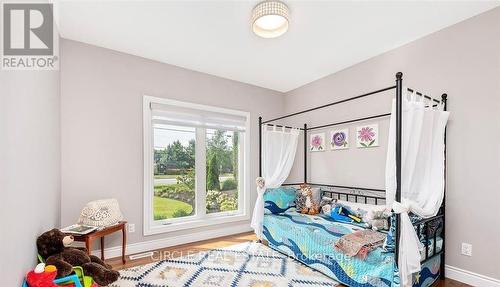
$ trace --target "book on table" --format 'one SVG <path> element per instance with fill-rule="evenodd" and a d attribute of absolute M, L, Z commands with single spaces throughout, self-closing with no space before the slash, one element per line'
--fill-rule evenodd
<path fill-rule="evenodd" d="M 98 229 L 97 227 L 93 226 L 86 225 L 80 224 L 75 224 L 61 229 L 62 232 L 67 233 L 73 234 L 82 235 L 88 234 Z"/>

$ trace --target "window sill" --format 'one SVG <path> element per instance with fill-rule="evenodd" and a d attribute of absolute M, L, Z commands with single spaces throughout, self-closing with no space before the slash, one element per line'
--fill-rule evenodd
<path fill-rule="evenodd" d="M 149 225 L 145 225 L 144 230 L 144 236 L 159 234 L 202 227 L 217 225 L 234 222 L 242 221 L 250 219 L 250 215 L 246 214 L 222 215 L 217 214 L 208 215 L 202 219 L 194 219 L 183 221 L 175 222 L 155 223 L 151 222 Z"/>

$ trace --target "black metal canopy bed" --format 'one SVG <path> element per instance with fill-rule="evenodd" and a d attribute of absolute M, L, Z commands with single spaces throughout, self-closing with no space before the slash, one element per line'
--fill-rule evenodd
<path fill-rule="evenodd" d="M 258 200 L 256 204 L 274 205 L 279 211 L 270 212 L 266 211 L 261 220 L 262 229 L 258 235 L 260 239 L 274 249 L 286 254 L 348 286 L 431 286 L 439 277 L 444 278 L 445 251 L 445 203 L 444 198 L 446 166 L 446 146 L 445 126 L 439 136 L 442 145 L 432 151 L 440 157 L 442 152 L 442 165 L 438 164 L 439 188 L 443 195 L 435 201 L 440 203 L 434 211 L 423 216 L 416 216 L 409 200 L 405 200 L 404 189 L 405 172 L 408 161 L 405 151 L 404 139 L 411 135 L 404 133 L 406 114 L 407 96 L 420 97 L 414 103 L 421 103 L 419 111 L 433 113 L 438 109 L 445 112 L 444 126 L 447 120 L 447 94 L 442 94 L 440 99 L 436 99 L 417 91 L 403 86 L 402 73 L 397 72 L 395 85 L 341 100 L 267 120 L 259 119 L 259 176 L 263 176 L 263 155 L 267 142 L 262 134 L 268 129 L 293 129 L 302 134 L 304 142 L 303 173 L 303 183 L 280 183 L 273 186 L 262 183 L 262 203 Z M 333 182 L 309 182 L 308 175 L 313 171 L 308 171 L 309 140 L 308 133 L 312 131 L 359 122 L 378 120 L 390 116 L 393 133 L 393 144 L 388 149 L 393 147 L 394 175 L 393 205 L 388 205 L 392 213 L 387 217 L 388 226 L 384 244 L 370 250 L 367 257 L 361 259 L 357 257 L 343 256 L 335 250 L 336 242 L 345 235 L 364 230 L 366 226 L 337 221 L 331 217 L 320 213 L 315 215 L 302 214 L 294 209 L 295 205 L 290 203 L 282 210 L 265 196 L 272 189 L 278 192 L 278 197 L 283 197 L 288 189 L 306 184 L 319 190 L 322 198 L 326 197 L 336 200 L 353 203 L 357 206 L 385 206 L 389 200 L 387 189 L 353 186 L 337 185 Z M 312 126 L 305 124 L 298 129 L 278 121 L 368 97 L 374 97 L 382 93 L 394 91 L 393 108 L 392 112 Z M 403 246 L 414 232 L 419 242 L 418 258 L 420 262 L 417 272 L 406 265 L 412 265 L 409 257 L 413 247 Z M 442 115 L 436 112 L 432 117 L 436 120 Z M 407 229 L 410 221 L 411 232 Z M 268 181 L 265 174 L 263 180 Z"/>

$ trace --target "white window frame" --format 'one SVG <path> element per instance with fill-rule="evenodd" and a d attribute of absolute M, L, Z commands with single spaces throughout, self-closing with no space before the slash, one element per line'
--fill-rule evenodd
<path fill-rule="evenodd" d="M 251 121 L 249 112 L 248 112 L 192 103 L 143 95 L 143 129 L 144 173 L 143 208 L 144 212 L 143 225 L 143 232 L 145 236 L 175 231 L 248 220 L 250 219 L 250 140 L 250 125 Z M 239 183 L 238 211 L 218 212 L 219 213 L 206 214 L 205 199 L 206 175 L 205 171 L 206 167 L 201 161 L 197 160 L 195 165 L 196 173 L 196 188 L 195 205 L 196 211 L 195 215 L 181 218 L 170 219 L 163 221 L 155 221 L 153 214 L 154 181 L 153 172 L 153 167 L 154 159 L 152 113 L 151 108 L 152 104 L 162 104 L 221 113 L 245 117 L 246 123 L 244 137 L 244 144 L 240 150 L 240 155 L 244 160 L 239 162 L 239 170 L 244 172 L 239 172 Z M 197 129 L 196 136 L 196 158 L 204 158 L 206 161 L 206 147 L 198 148 L 198 142 L 203 142 L 207 139 L 200 141 L 201 137 L 206 137 L 205 129 Z"/>

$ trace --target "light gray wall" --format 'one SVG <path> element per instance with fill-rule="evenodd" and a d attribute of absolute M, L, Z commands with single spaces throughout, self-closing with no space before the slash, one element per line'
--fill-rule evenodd
<path fill-rule="evenodd" d="M 0 251 L 1 257 L 0 278 L 2 278 L 1 286 L 21 286 L 22 276 L 36 265 L 36 237 L 44 231 L 59 225 L 60 191 L 60 112 L 59 71 L 0 71 L 0 193 L 2 197 L 0 207 L 0 217 L 3 223 L 0 238 Z"/>
<path fill-rule="evenodd" d="M 379 146 L 365 149 L 356 149 L 356 128 L 361 122 L 308 131 L 308 138 L 317 133 L 324 133 L 327 145 L 325 150 L 321 152 L 308 152 L 308 181 L 312 183 L 334 183 L 338 185 L 345 185 L 361 187 L 384 188 L 385 169 L 383 165 L 386 159 L 388 134 L 389 117 L 383 117 L 379 119 L 364 121 L 363 124 L 379 124 Z M 393 94 L 385 93 L 376 98 L 368 98 L 361 102 L 352 102 L 323 110 L 318 110 L 287 121 L 290 125 L 298 127 L 306 123 L 311 127 L 375 115 L 386 114 L 390 109 L 390 99 Z M 333 94 L 328 92 L 322 101 L 316 101 L 316 93 L 313 97 L 308 91 L 301 96 L 294 97 L 291 93 L 286 98 L 286 106 L 288 112 L 320 105 L 329 101 L 324 99 L 332 99 L 345 97 L 350 94 L 348 86 L 340 85 Z M 331 151 L 329 144 L 330 132 L 335 129 L 342 129 L 349 128 L 349 149 Z M 297 157 L 287 182 L 293 183 L 302 182 L 304 177 L 303 166 L 303 135 L 300 140 Z M 387 86 L 393 84 L 389 82 Z"/>
<path fill-rule="evenodd" d="M 493 10 L 371 59 L 287 93 L 285 104 L 288 112 L 301 110 L 388 86 L 393 85 L 396 71 L 404 72 L 403 83 L 438 97 L 444 92 L 448 93 L 451 116 L 448 128 L 448 185 L 446 203 L 446 264 L 495 278 L 500 279 L 498 239 L 500 235 L 497 212 L 500 204 L 500 150 L 498 144 L 500 140 L 500 28 L 500 7 Z M 350 151 L 317 153 L 311 155 L 312 180 L 332 183 L 384 187 L 385 140 L 381 147 L 370 150 L 358 150 L 352 147 Z M 389 96 L 383 96 L 375 101 L 371 98 L 314 115 L 315 124 L 327 123 L 363 115 L 370 115 L 389 110 Z M 473 257 L 465 257 L 460 254 L 461 241 L 473 244 Z M 381 128 L 382 139 L 387 136 L 387 123 L 383 122 Z M 297 119 L 294 124 L 299 125 L 308 119 Z M 296 180 L 297 171 L 290 180 Z"/>
<path fill-rule="evenodd" d="M 62 225 L 68 225 L 76 221 L 83 206 L 90 200 L 113 197 L 117 198 L 126 219 L 131 223 L 136 223 L 136 232 L 129 235 L 129 243 L 134 243 L 176 236 L 193 232 L 188 230 L 146 237 L 142 236 L 143 224 L 143 162 L 142 95 L 148 95 L 247 111 L 251 113 L 252 126 L 251 169 L 251 203 L 255 201 L 255 186 L 253 180 L 258 174 L 258 138 L 257 119 L 259 115 L 269 117 L 281 113 L 283 106 L 283 94 L 273 91 L 185 69 L 106 49 L 68 40 L 62 40 L 61 44 L 62 144 L 62 202 L 61 209 Z M 107 241 L 107 247 L 120 245 L 119 236 Z M 195 230 L 214 230 L 221 226 Z M 243 223 L 249 225 L 249 221 Z"/>

